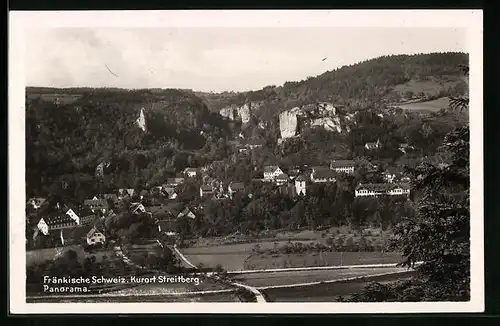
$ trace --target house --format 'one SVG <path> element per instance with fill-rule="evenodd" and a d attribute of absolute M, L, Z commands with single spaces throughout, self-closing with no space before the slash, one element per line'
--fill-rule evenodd
<path fill-rule="evenodd" d="M 32 206 L 35 210 L 39 209 L 41 207 L 47 202 L 45 198 L 39 197 L 34 197 L 29 199 L 27 204 Z"/>
<path fill-rule="evenodd" d="M 118 190 L 119 194 L 119 195 L 121 198 L 126 197 L 134 197 L 135 193 L 135 190 L 132 188 L 122 188 Z"/>
<path fill-rule="evenodd" d="M 178 195 L 177 194 L 175 190 L 175 188 L 171 187 L 166 187 L 162 189 L 161 194 L 162 194 L 167 197 L 167 198 L 172 200 L 176 199 Z"/>
<path fill-rule="evenodd" d="M 88 246 L 89 245 L 104 244 L 106 240 L 106 238 L 103 232 L 102 232 L 95 226 L 91 228 L 91 230 L 87 233 L 86 238 Z"/>
<path fill-rule="evenodd" d="M 275 180 L 276 185 L 280 186 L 281 185 L 288 183 L 290 179 L 288 175 L 284 173 L 281 174 L 275 177 L 274 182 Z"/>
<path fill-rule="evenodd" d="M 137 214 L 146 213 L 146 210 L 143 204 L 141 203 L 135 202 L 130 204 L 129 208 L 132 213 Z"/>
<path fill-rule="evenodd" d="M 84 205 L 88 206 L 93 212 L 99 211 L 103 213 L 107 213 L 106 212 L 109 208 L 109 204 L 107 200 L 102 198 L 100 199 L 94 199 L 86 200 L 84 201 Z"/>
<path fill-rule="evenodd" d="M 370 197 L 384 196 L 388 195 L 389 196 L 395 196 L 410 195 L 410 188 L 408 184 L 382 183 L 383 184 L 360 184 L 356 187 L 355 192 L 355 197 L 367 197 L 372 196 Z"/>
<path fill-rule="evenodd" d="M 57 230 L 65 229 L 69 229 L 73 228 L 78 225 L 77 222 L 70 215 L 57 213 L 41 218 L 37 225 L 37 227 L 44 235 L 48 235 L 50 231 Z"/>
<path fill-rule="evenodd" d="M 181 184 L 184 183 L 185 179 L 186 178 L 180 177 L 176 177 L 174 178 L 168 178 L 166 183 L 162 186 L 165 187 L 176 187 Z"/>
<path fill-rule="evenodd" d="M 350 160 L 332 160 L 330 163 L 330 169 L 333 170 L 338 173 L 343 173 L 350 174 L 354 173 L 355 166 L 354 161 Z"/>
<path fill-rule="evenodd" d="M 211 196 L 212 196 L 216 193 L 211 185 L 204 185 L 200 187 L 200 198 Z"/>
<path fill-rule="evenodd" d="M 275 165 L 270 165 L 272 166 L 268 166 L 264 167 L 264 180 L 267 181 L 272 181 L 279 175 L 285 174 L 284 173 L 280 168 L 279 166 Z"/>
<path fill-rule="evenodd" d="M 197 170 L 196 168 L 192 168 L 188 167 L 189 168 L 186 168 L 183 172 L 184 175 L 188 177 L 196 177 L 197 175 Z"/>
<path fill-rule="evenodd" d="M 93 223 L 97 218 L 95 214 L 89 207 L 85 206 L 72 207 L 72 208 L 67 205 L 64 205 L 63 210 L 64 211 L 66 215 L 70 216 L 77 224 L 78 225 L 88 225 Z"/>
<path fill-rule="evenodd" d="M 381 144 L 379 139 L 378 138 L 377 142 L 373 143 L 375 142 L 368 142 L 365 144 L 365 148 L 368 150 L 373 150 L 381 148 Z"/>
<path fill-rule="evenodd" d="M 313 167 L 312 170 L 310 177 L 311 181 L 314 183 L 335 182 L 336 180 L 335 175 L 336 177 L 336 173 L 335 171 L 325 167 Z"/>
<path fill-rule="evenodd" d="M 295 190 L 296 194 L 297 194 L 300 196 L 305 196 L 306 194 L 306 187 L 307 177 L 302 174 L 300 175 L 294 180 Z"/>
<path fill-rule="evenodd" d="M 242 191 L 246 188 L 245 187 L 244 183 L 238 182 L 231 182 L 228 186 L 228 192 L 229 198 L 233 199 L 232 198 L 234 193 L 241 191 Z"/>
<path fill-rule="evenodd" d="M 185 208 L 178 213 L 177 212 L 176 218 L 182 218 L 187 217 L 193 219 L 195 219 L 196 216 L 195 215 L 189 208 L 190 207 L 185 207 Z"/>

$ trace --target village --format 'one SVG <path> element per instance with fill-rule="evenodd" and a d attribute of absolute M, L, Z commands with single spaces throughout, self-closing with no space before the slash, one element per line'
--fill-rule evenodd
<path fill-rule="evenodd" d="M 87 247 L 103 247 L 107 242 L 104 221 L 108 217 L 116 216 L 117 212 L 125 210 L 136 215 L 146 214 L 150 217 L 160 233 L 172 243 L 178 242 L 178 222 L 184 219 L 203 218 L 201 208 L 191 205 L 184 205 L 178 199 L 180 186 L 188 180 L 199 185 L 199 199 L 203 201 L 212 200 L 233 200 L 235 193 L 245 193 L 250 199 L 253 194 L 246 191 L 249 185 L 243 182 L 231 181 L 226 183 L 207 176 L 208 167 L 197 168 L 187 167 L 176 177 L 167 179 L 165 183 L 138 191 L 132 188 L 115 189 L 117 192 L 97 194 L 93 197 L 83 201 L 80 205 L 57 203 L 55 209 L 45 216 L 39 216 L 33 231 L 33 240 L 42 235 L 57 238 L 56 246 L 80 243 Z M 294 198 L 307 196 L 309 187 L 314 184 L 336 183 L 338 176 L 353 175 L 356 169 L 356 162 L 352 160 L 332 160 L 329 166 L 296 166 L 285 171 L 277 165 L 265 166 L 260 179 L 253 179 L 251 183 L 274 185 L 282 196 Z M 410 178 L 400 170 L 388 169 L 381 174 L 385 183 L 376 183 L 358 184 L 354 191 L 354 197 L 374 198 L 386 196 L 408 197 L 410 193 Z M 49 203 L 46 199 L 37 197 L 29 200 L 27 205 L 36 212 Z M 372 171 L 377 171 L 373 164 Z"/>

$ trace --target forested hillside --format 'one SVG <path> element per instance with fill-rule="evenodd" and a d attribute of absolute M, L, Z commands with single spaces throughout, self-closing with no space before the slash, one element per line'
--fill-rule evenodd
<path fill-rule="evenodd" d="M 456 115 L 437 112 L 430 116 L 399 110 L 388 109 L 387 104 L 411 99 L 409 88 L 418 89 L 415 85 L 432 84 L 440 85 L 436 94 L 425 93 L 418 96 L 430 98 L 464 92 L 460 72 L 456 65 L 467 63 L 468 55 L 461 53 L 439 53 L 435 54 L 387 56 L 344 67 L 298 82 L 288 82 L 279 87 L 268 87 L 256 92 L 210 94 L 193 92 L 188 90 L 157 89 L 139 90 L 77 88 L 71 89 L 59 89 L 27 87 L 26 94 L 26 174 L 27 196 L 46 195 L 63 192 L 76 201 L 93 195 L 94 191 L 127 187 L 141 188 L 160 183 L 189 166 L 200 167 L 215 161 L 224 161 L 228 167 L 219 177 L 230 180 L 244 181 L 257 176 L 265 164 L 281 164 L 286 167 L 298 164 L 323 164 L 330 159 L 371 156 L 393 162 L 403 156 L 398 149 L 399 143 L 408 143 L 416 148 L 411 157 L 431 156 L 448 130 L 460 122 Z M 343 106 L 354 115 L 347 134 L 317 129 L 304 130 L 300 138 L 277 146 L 279 131 L 278 113 L 296 105 L 314 103 L 324 101 Z M 227 120 L 218 114 L 218 109 L 226 105 L 247 101 L 259 102 L 259 109 L 243 130 L 240 122 Z M 238 153 L 235 147 L 241 140 L 241 133 L 247 138 L 263 140 L 264 146 L 249 157 Z M 105 172 L 104 182 L 97 184 L 94 176 L 96 166 L 105 161 L 111 163 Z M 384 144 L 384 149 L 376 153 L 366 153 L 364 144 L 378 139 Z M 144 107 L 147 130 L 143 130 L 135 123 Z"/>
<path fill-rule="evenodd" d="M 412 99 L 413 95 L 422 98 L 434 98 L 459 94 L 463 93 L 467 89 L 457 65 L 468 65 L 468 55 L 464 53 L 439 53 L 412 55 L 396 55 L 386 56 L 343 67 L 327 72 L 315 77 L 309 77 L 301 81 L 293 82 L 287 82 L 282 86 L 268 86 L 260 90 L 243 93 L 228 93 L 218 94 L 196 93 L 207 102 L 211 110 L 217 111 L 226 106 L 233 104 L 240 105 L 248 101 L 265 103 L 259 112 L 259 116 L 264 119 L 268 119 L 276 113 L 297 106 L 310 103 L 327 101 L 340 105 L 346 105 L 354 109 L 370 107 L 374 102 L 381 103 L 389 103 Z"/>

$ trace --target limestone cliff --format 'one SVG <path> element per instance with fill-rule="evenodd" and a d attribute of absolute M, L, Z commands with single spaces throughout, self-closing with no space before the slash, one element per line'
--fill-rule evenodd
<path fill-rule="evenodd" d="M 297 135 L 298 127 L 298 125 L 297 112 L 292 110 L 282 112 L 279 116 L 280 132 L 282 140 L 283 139 L 289 138 L 293 137 Z"/>
<path fill-rule="evenodd" d="M 146 132 L 147 130 L 146 121 L 145 117 L 144 108 L 142 108 L 140 112 L 140 116 L 139 117 L 136 121 L 137 125 L 144 131 Z"/>
<path fill-rule="evenodd" d="M 243 123 L 248 123 L 250 120 L 252 112 L 252 105 L 249 103 L 247 103 L 241 106 L 232 106 L 226 107 L 220 110 L 219 114 L 231 120 L 241 121 Z"/>

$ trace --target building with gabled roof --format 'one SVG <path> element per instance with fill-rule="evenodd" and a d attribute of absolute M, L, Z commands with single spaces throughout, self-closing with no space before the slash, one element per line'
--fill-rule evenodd
<path fill-rule="evenodd" d="M 93 212 L 99 211 L 103 213 L 106 213 L 110 206 L 107 200 L 103 198 L 98 198 L 96 199 L 92 199 L 86 200 L 84 201 L 84 205 L 88 206 Z"/>
<path fill-rule="evenodd" d="M 378 183 L 376 184 L 360 184 L 356 187 L 355 192 L 355 197 L 365 197 L 390 196 L 408 196 L 410 193 L 410 185 L 405 183 Z"/>
<path fill-rule="evenodd" d="M 330 169 L 333 170 L 338 173 L 343 173 L 350 174 L 354 173 L 355 168 L 355 164 L 353 160 L 332 160 L 330 163 Z"/>
<path fill-rule="evenodd" d="M 288 183 L 290 180 L 289 176 L 287 174 L 283 173 L 277 176 L 276 176 L 274 180 L 277 185 L 282 185 Z"/>
<path fill-rule="evenodd" d="M 94 225 L 86 235 L 86 240 L 88 245 L 90 245 L 105 244 L 106 240 L 104 233 L 95 226 Z"/>
<path fill-rule="evenodd" d="M 264 180 L 267 181 L 272 181 L 279 175 L 284 174 L 284 173 L 279 166 L 275 165 L 271 165 L 269 166 L 265 166 L 263 176 L 264 174 Z"/>
<path fill-rule="evenodd" d="M 77 221 L 73 219 L 69 214 L 54 213 L 47 216 L 41 218 L 37 225 L 38 229 L 45 235 L 49 235 L 50 231 L 64 229 L 68 229 L 73 228 L 78 225 Z"/>
<path fill-rule="evenodd" d="M 336 172 L 326 167 L 313 167 L 311 172 L 310 179 L 313 183 L 317 183 L 334 182 L 336 181 Z"/>
<path fill-rule="evenodd" d="M 304 174 L 301 174 L 297 177 L 296 177 L 294 181 L 295 189 L 296 194 L 300 196 L 305 196 L 306 194 L 307 183 L 308 179 Z"/>

